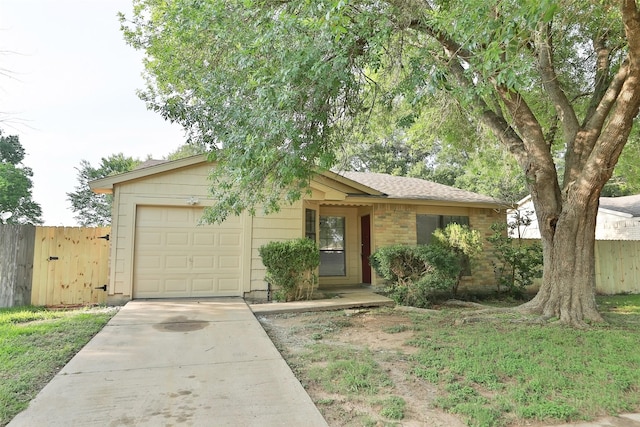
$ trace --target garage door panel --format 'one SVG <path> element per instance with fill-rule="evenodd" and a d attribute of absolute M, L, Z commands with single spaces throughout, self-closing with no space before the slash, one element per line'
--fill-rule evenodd
<path fill-rule="evenodd" d="M 164 213 L 159 210 L 148 209 L 142 210 L 139 209 L 136 216 L 138 226 L 157 226 L 162 224 L 166 222 L 164 219 Z"/>
<path fill-rule="evenodd" d="M 189 264 L 188 256 L 182 255 L 169 255 L 165 257 L 164 264 L 165 268 L 170 272 L 177 269 L 185 272 Z"/>
<path fill-rule="evenodd" d="M 165 211 L 166 213 L 166 222 L 170 223 L 173 226 L 186 225 L 194 223 L 194 209 L 170 208 Z"/>
<path fill-rule="evenodd" d="M 239 279 L 230 277 L 228 278 L 220 278 L 218 281 L 218 287 L 220 291 L 232 291 L 236 289 L 240 286 Z"/>
<path fill-rule="evenodd" d="M 134 298 L 193 297 L 242 295 L 243 221 L 238 217 L 233 217 L 221 225 L 201 226 L 197 224 L 202 214 L 202 208 L 180 207 L 138 206 L 136 217 L 136 234 L 134 248 Z"/>
<path fill-rule="evenodd" d="M 148 231 L 140 234 L 136 240 L 136 243 L 140 246 L 157 246 L 162 244 L 162 233 L 158 232 L 150 232 Z"/>
<path fill-rule="evenodd" d="M 199 233 L 195 232 L 193 235 L 193 245 L 196 247 L 202 246 L 209 247 L 216 245 L 215 238 L 215 234 L 208 232 Z M 205 230 L 207 229 L 202 229 Z"/>
<path fill-rule="evenodd" d="M 145 255 L 139 257 L 138 262 L 138 268 L 146 270 L 157 270 L 163 264 L 162 256 L 158 255 Z"/>
<path fill-rule="evenodd" d="M 220 233 L 219 238 L 219 245 L 223 247 L 239 247 L 241 244 L 241 236 L 237 233 Z"/>
<path fill-rule="evenodd" d="M 228 268 L 236 269 L 240 267 L 241 262 L 240 257 L 236 256 L 220 256 L 219 259 L 219 268 L 222 269 L 230 269 Z"/>
<path fill-rule="evenodd" d="M 137 283 L 137 284 L 140 288 L 145 290 L 145 292 L 154 293 L 155 293 L 161 292 L 161 284 L 159 279 L 139 279 Z"/>
<path fill-rule="evenodd" d="M 171 293 L 186 293 L 188 290 L 188 281 L 183 278 L 165 278 L 163 282 L 164 282 L 164 288 L 166 292 Z"/>
<path fill-rule="evenodd" d="M 204 279 L 199 279 L 197 278 L 192 280 L 192 290 L 195 292 L 215 292 L 216 288 L 214 279 L 210 278 Z"/>
<path fill-rule="evenodd" d="M 166 244 L 173 246 L 188 246 L 190 239 L 189 233 L 182 231 L 170 231 L 166 233 Z"/>
<path fill-rule="evenodd" d="M 194 270 L 201 269 L 211 269 L 215 268 L 215 258 L 210 255 L 205 255 L 207 256 L 193 256 L 193 263 L 192 265 Z"/>

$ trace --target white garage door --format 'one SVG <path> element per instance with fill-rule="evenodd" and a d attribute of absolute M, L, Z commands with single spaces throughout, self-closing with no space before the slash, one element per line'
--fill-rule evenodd
<path fill-rule="evenodd" d="M 136 218 L 136 230 L 134 250 L 133 298 L 207 297 L 212 296 L 242 296 L 242 262 L 243 222 L 241 217 L 231 217 L 221 225 L 197 226 L 198 221 L 202 215 L 202 208 L 180 207 L 138 206 Z"/>

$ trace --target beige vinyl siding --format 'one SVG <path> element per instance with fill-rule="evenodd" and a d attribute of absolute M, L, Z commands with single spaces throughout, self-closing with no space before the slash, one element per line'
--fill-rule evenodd
<path fill-rule="evenodd" d="M 265 269 L 257 250 L 263 245 L 272 241 L 284 241 L 299 238 L 304 236 L 304 222 L 302 202 L 297 202 L 292 205 L 281 206 L 280 211 L 266 216 L 258 210 L 253 220 L 253 226 L 251 244 L 251 279 L 250 286 L 251 290 L 266 290 L 267 286 L 264 279 Z"/>

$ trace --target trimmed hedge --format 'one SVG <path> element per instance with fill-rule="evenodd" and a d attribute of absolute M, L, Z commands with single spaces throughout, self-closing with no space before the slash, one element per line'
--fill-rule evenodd
<path fill-rule="evenodd" d="M 304 299 L 309 299 L 317 282 L 316 270 L 319 265 L 319 250 L 316 243 L 306 237 L 294 240 L 281 242 L 271 242 L 259 247 L 259 254 L 267 270 L 265 280 L 276 288 L 275 299 L 279 301 L 292 301 Z"/>
<path fill-rule="evenodd" d="M 370 262 L 372 267 L 380 277 L 386 280 L 388 294 L 399 304 L 420 307 L 426 307 L 430 305 L 429 298 L 434 291 L 451 289 L 454 284 L 459 264 L 454 254 L 438 246 L 428 245 L 409 246 L 405 245 L 394 245 L 380 248 L 371 255 Z"/>

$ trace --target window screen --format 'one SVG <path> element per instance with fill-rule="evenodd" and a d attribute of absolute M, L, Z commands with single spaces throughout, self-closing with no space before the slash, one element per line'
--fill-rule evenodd
<path fill-rule="evenodd" d="M 345 217 L 335 216 L 320 216 L 319 240 L 320 260 L 319 272 L 320 276 L 346 276 L 345 249 Z"/>
<path fill-rule="evenodd" d="M 431 244 L 432 235 L 437 228 L 444 229 L 448 224 L 453 223 L 469 226 L 469 217 L 465 216 L 428 215 L 418 214 L 416 217 L 417 244 Z M 470 263 L 468 259 L 464 261 L 463 270 L 463 274 L 470 277 L 471 273 Z"/>
<path fill-rule="evenodd" d="M 462 225 L 469 225 L 469 217 L 467 216 L 430 215 L 418 214 L 416 218 L 417 244 L 430 244 L 432 235 L 435 230 L 439 228 L 444 229 L 449 223 L 456 223 Z"/>

